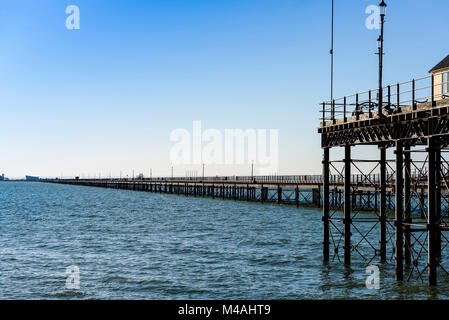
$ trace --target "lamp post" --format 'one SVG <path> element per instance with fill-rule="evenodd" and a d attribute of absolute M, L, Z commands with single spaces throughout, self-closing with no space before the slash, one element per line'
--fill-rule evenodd
<path fill-rule="evenodd" d="M 334 78 L 334 0 L 332 0 L 332 5 L 331 24 L 331 47 L 330 51 L 331 59 L 331 100 L 329 101 L 333 101 Z"/>
<path fill-rule="evenodd" d="M 381 33 L 377 41 L 378 43 L 378 47 L 379 53 L 378 51 L 379 59 L 379 89 L 378 93 L 379 97 L 378 100 L 378 114 L 379 118 L 383 116 L 382 110 L 383 102 L 383 57 L 384 53 L 383 49 L 384 41 L 384 25 L 386 13 L 387 4 L 382 0 L 382 1 L 379 5 L 380 9 L 381 31 Z"/>
<path fill-rule="evenodd" d="M 251 180 L 254 181 L 254 160 L 252 160 L 251 169 Z"/>

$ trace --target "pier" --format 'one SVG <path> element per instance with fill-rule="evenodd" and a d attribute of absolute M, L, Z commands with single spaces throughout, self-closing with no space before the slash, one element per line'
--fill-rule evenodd
<path fill-rule="evenodd" d="M 224 200 L 247 201 L 287 205 L 323 207 L 323 177 L 319 175 L 305 175 L 301 176 L 258 176 L 252 177 L 238 176 L 194 178 L 165 178 L 121 179 L 117 178 L 103 179 L 49 179 L 41 180 L 41 182 L 126 190 L 181 195 L 195 197 L 206 197 Z M 380 208 L 380 174 L 374 174 L 364 175 L 356 174 L 351 176 L 351 204 L 353 209 L 369 212 L 378 212 Z M 344 203 L 344 178 L 338 174 L 328 177 L 333 187 L 329 189 L 329 207 L 337 210 L 342 208 Z M 427 192 L 427 183 L 417 174 L 412 179 L 419 191 L 411 195 L 410 201 L 415 204 L 410 210 L 411 214 L 418 217 L 424 217 L 423 203 Z M 394 192 L 395 180 L 390 178 L 385 187 L 386 202 L 385 207 L 386 211 L 394 212 L 394 205 L 395 197 Z M 444 194 L 449 194 L 449 190 L 443 185 L 442 190 Z"/>
<path fill-rule="evenodd" d="M 426 272 L 429 285 L 436 285 L 439 273 L 449 274 L 449 255 L 444 255 L 449 245 L 448 235 L 449 227 L 449 160 L 446 156 L 449 150 L 449 96 L 439 93 L 444 83 L 436 81 L 433 75 L 389 86 L 379 90 L 372 90 L 322 103 L 320 112 L 322 116 L 318 132 L 321 136 L 321 145 L 323 152 L 322 175 L 292 176 L 233 176 L 229 177 L 126 179 L 48 179 L 43 182 L 181 195 L 195 197 L 207 197 L 224 200 L 248 201 L 286 205 L 322 207 L 323 239 L 323 259 L 325 264 L 340 261 L 349 267 L 355 260 L 367 265 L 378 262 L 394 265 L 397 281 L 424 280 Z M 378 157 L 357 159 L 352 156 L 354 148 L 367 147 L 377 150 Z M 341 147 L 345 153 L 343 159 L 331 159 L 331 151 Z M 369 228 L 359 228 L 358 224 L 369 224 Z"/>
<path fill-rule="evenodd" d="M 53 179 L 43 180 L 44 182 L 107 188 L 180 195 L 196 197 L 207 197 L 225 200 L 255 201 L 263 203 L 289 204 L 298 206 L 303 205 L 308 205 L 321 206 L 321 191 L 322 185 L 321 176 L 286 176 L 278 177 L 268 176 L 248 177 L 235 176 L 231 177 L 180 178 L 127 179 Z M 335 191 L 336 199 L 339 192 Z"/>
<path fill-rule="evenodd" d="M 448 274 L 447 257 L 445 253 L 448 243 L 448 199 L 449 163 L 446 155 L 449 150 L 449 96 L 443 94 L 442 86 L 448 86 L 433 75 L 378 89 L 364 92 L 321 103 L 322 118 L 319 130 L 323 155 L 323 258 L 326 263 L 331 261 L 330 253 L 343 256 L 343 263 L 349 266 L 354 258 L 359 259 L 368 265 L 377 259 L 385 263 L 392 263 L 395 267 L 395 276 L 398 281 L 417 279 L 422 281 L 426 273 L 429 285 L 436 285 L 439 273 Z M 380 176 L 379 180 L 372 183 L 372 188 L 376 189 L 379 197 L 378 209 L 374 218 L 361 217 L 358 210 L 353 206 L 352 194 L 362 186 L 351 182 L 352 174 L 370 175 L 374 172 Z M 335 185 L 333 175 L 337 175 L 344 181 L 343 194 L 344 199 L 339 208 L 333 208 L 329 205 Z M 361 148 L 367 145 L 378 150 L 378 158 L 355 159 L 351 156 L 354 148 Z M 331 151 L 337 148 L 344 149 L 344 159 L 331 159 Z M 368 233 L 361 233 L 357 226 L 362 223 L 372 224 Z M 371 248 L 372 255 L 362 254 L 361 246 Z M 394 150 L 393 159 L 387 159 L 388 150 Z M 417 208 L 421 213 L 418 219 L 412 214 Z M 388 207 L 395 207 L 392 213 Z M 393 255 L 391 261 L 386 257 Z"/>

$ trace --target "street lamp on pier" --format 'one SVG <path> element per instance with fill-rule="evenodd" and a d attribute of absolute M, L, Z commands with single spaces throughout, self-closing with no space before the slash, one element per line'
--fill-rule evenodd
<path fill-rule="evenodd" d="M 381 33 L 377 41 L 378 43 L 379 66 L 379 80 L 378 103 L 378 114 L 379 118 L 383 116 L 382 110 L 383 104 L 383 71 L 384 39 L 384 25 L 386 13 L 387 5 L 383 0 L 379 5 L 380 9 L 380 13 Z"/>
<path fill-rule="evenodd" d="M 251 179 L 253 182 L 254 178 L 254 160 L 252 160 L 251 169 Z"/>

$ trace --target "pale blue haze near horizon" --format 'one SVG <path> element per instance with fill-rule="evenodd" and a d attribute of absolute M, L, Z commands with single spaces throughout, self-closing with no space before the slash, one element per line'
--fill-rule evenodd
<path fill-rule="evenodd" d="M 319 102 L 329 98 L 330 1 L 265 0 L 187 1 L 90 1 L 82 0 L 60 1 L 3 1 L 0 13 L 0 95 L 2 150 L 0 154 L 0 171 L 11 177 L 22 177 L 26 174 L 43 176 L 111 174 L 153 171 L 154 175 L 169 175 L 170 132 L 177 128 L 191 129 L 193 120 L 201 120 L 204 128 L 279 129 L 280 174 L 319 174 L 321 169 L 320 137 L 317 133 Z M 385 39 L 385 83 L 392 83 L 426 75 L 431 68 L 448 54 L 447 33 L 449 2 L 441 0 L 421 1 L 389 0 Z M 365 28 L 366 7 L 379 1 L 335 1 L 335 96 L 341 96 L 377 87 L 377 31 Z M 81 29 L 69 31 L 65 27 L 65 8 L 70 4 L 78 5 L 81 13 Z M 220 169 L 208 168 L 208 175 L 250 173 L 246 167 Z"/>

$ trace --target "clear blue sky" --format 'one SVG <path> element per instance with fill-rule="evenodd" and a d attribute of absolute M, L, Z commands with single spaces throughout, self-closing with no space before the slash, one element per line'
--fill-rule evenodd
<path fill-rule="evenodd" d="M 0 155 L 0 171 L 11 177 L 22 177 L 26 174 L 42 176 L 112 174 L 148 173 L 151 166 L 155 175 L 169 175 L 170 132 L 177 128 L 191 129 L 193 120 L 201 120 L 204 128 L 269 128 L 279 129 L 280 159 L 279 174 L 297 174 L 320 173 L 321 165 L 320 138 L 316 130 L 319 123 L 318 103 L 329 97 L 329 64 L 330 0 L 307 1 L 293 0 L 174 0 L 120 1 L 80 0 L 62 1 L 48 0 L 32 1 L 17 0 L 4 2 L 0 11 L 0 94 L 2 151 Z M 390 0 L 386 25 L 385 83 L 403 81 L 423 75 L 449 53 L 448 36 L 449 4 L 447 0 L 416 1 L 412 0 Z M 379 1 L 335 1 L 335 95 L 339 96 L 377 87 L 376 31 L 365 29 L 366 7 Z M 78 5 L 81 13 L 81 29 L 69 31 L 65 27 L 65 8 L 70 4 Z M 206 174 L 249 174 L 248 168 L 220 168 L 211 167 Z M 175 168 L 175 174 L 182 175 L 187 168 Z"/>

